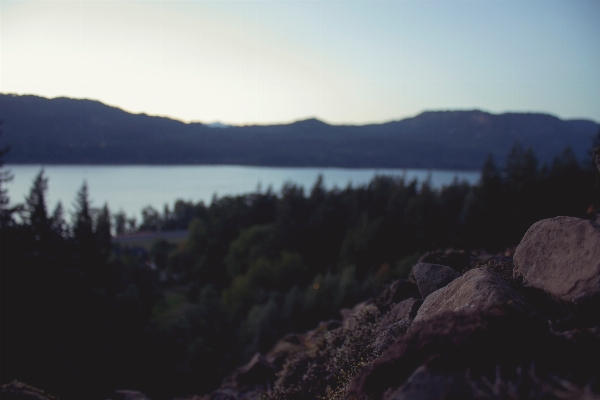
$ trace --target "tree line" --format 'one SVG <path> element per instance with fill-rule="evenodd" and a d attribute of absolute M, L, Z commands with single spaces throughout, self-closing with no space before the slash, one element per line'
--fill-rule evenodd
<path fill-rule="evenodd" d="M 1 354 L 0 373 L 2 384 L 17 378 L 63 398 L 107 398 L 116 387 L 140 390 L 157 399 L 212 390 L 228 372 L 258 351 L 265 352 L 286 332 L 301 332 L 315 327 L 318 321 L 339 317 L 339 311 L 376 294 L 384 284 L 407 275 L 418 258 L 427 251 L 448 248 L 497 252 L 518 244 L 526 229 L 539 219 L 563 215 L 593 218 L 600 203 L 598 174 L 591 162 L 578 160 L 567 147 L 550 165 L 540 165 L 532 150 L 515 144 L 501 168 L 489 157 L 477 186 L 458 181 L 436 190 L 429 182 L 409 181 L 401 177 L 377 176 L 368 185 L 326 190 L 320 177 L 308 191 L 289 182 L 277 194 L 270 189 L 244 195 L 216 198 L 209 204 L 180 201 L 160 212 L 146 207 L 138 227 L 119 213 L 112 217 L 108 206 L 92 210 L 86 184 L 77 192 L 73 217 L 68 223 L 60 204 L 50 213 L 45 202 L 49 182 L 41 170 L 23 204 L 9 207 L 8 194 L 2 186 L 11 175 L 0 168 L 0 277 Z M 186 241 L 177 245 L 158 239 L 148 252 L 111 243 L 111 231 L 164 230 L 190 229 Z M 600 133 L 594 140 L 600 145 Z"/>

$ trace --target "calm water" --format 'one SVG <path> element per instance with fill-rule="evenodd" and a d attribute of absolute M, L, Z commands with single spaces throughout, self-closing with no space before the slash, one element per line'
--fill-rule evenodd
<path fill-rule="evenodd" d="M 67 210 L 71 210 L 76 194 L 83 182 L 87 180 L 92 206 L 99 207 L 107 202 L 112 212 L 123 210 L 129 215 L 138 217 L 142 208 L 149 205 L 161 211 L 166 203 L 171 207 L 176 199 L 181 199 L 209 204 L 215 194 L 219 197 L 254 192 L 260 189 L 263 193 L 270 185 L 275 192 L 279 192 L 284 183 L 291 182 L 310 190 L 319 175 L 323 175 L 325 186 L 329 189 L 336 188 L 345 188 L 349 184 L 355 187 L 366 184 L 376 175 L 404 176 L 408 180 L 416 179 L 422 183 L 430 174 L 433 186 L 438 187 L 449 184 L 456 178 L 475 184 L 481 173 L 470 171 L 453 171 L 401 169 L 351 169 L 329 168 L 285 168 L 230 166 L 45 166 L 45 172 L 49 179 L 48 204 L 50 212 L 59 200 Z M 34 178 L 42 167 L 38 165 L 9 165 L 5 167 L 14 174 L 14 180 L 7 185 L 12 203 L 23 202 L 31 187 Z"/>

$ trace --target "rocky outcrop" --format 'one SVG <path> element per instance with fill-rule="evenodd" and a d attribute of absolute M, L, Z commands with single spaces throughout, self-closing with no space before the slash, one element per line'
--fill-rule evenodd
<path fill-rule="evenodd" d="M 443 288 L 433 293 L 427 297 L 418 312 L 415 321 L 427 320 L 445 312 L 470 311 L 478 312 L 493 309 L 501 310 L 507 307 L 517 308 L 524 312 L 533 312 L 526 302 L 525 298 L 514 289 L 495 272 L 480 267 L 469 271 Z"/>
<path fill-rule="evenodd" d="M 556 288 L 573 287 L 564 291 L 572 305 L 596 297 L 594 267 L 599 258 L 600 245 L 595 245 L 596 226 L 586 221 L 559 218 L 533 226 L 521 243 L 513 259 L 508 251 L 496 256 L 482 254 L 476 262 L 471 252 L 430 253 L 414 266 L 409 279 L 393 282 L 377 298 L 363 302 L 351 309 L 342 310 L 343 324 L 322 323 L 314 330 L 294 337 L 293 344 L 279 342 L 269 354 L 278 354 L 272 388 L 263 385 L 263 395 L 272 400 L 298 398 L 414 400 L 439 399 L 597 399 L 600 393 L 600 321 L 573 318 L 574 312 L 563 304 L 566 300 Z M 248 393 L 237 393 L 238 398 L 251 399 Z M 437 262 L 452 259 L 452 267 Z M 541 265 L 552 265 L 548 272 L 540 270 Z"/>
<path fill-rule="evenodd" d="M 592 221 L 569 217 L 557 217 L 540 221 L 532 226 L 527 232 L 518 247 L 514 257 L 515 268 L 514 272 L 515 278 L 522 280 L 523 285 L 540 289 L 561 300 L 576 306 L 591 300 L 596 299 L 600 296 L 600 226 Z"/>
<path fill-rule="evenodd" d="M 469 399 L 475 397 L 472 391 L 465 392 L 465 381 L 470 386 L 492 379 L 498 366 L 507 380 L 515 379 L 517 370 L 525 368 L 533 363 L 542 368 L 550 368 L 555 374 L 564 373 L 566 368 L 571 373 L 584 374 L 582 360 L 591 361 L 593 356 L 576 351 L 574 346 L 549 332 L 546 321 L 529 318 L 512 307 L 505 310 L 493 309 L 472 312 L 467 310 L 438 314 L 429 320 L 415 321 L 407 333 L 401 337 L 379 358 L 358 373 L 351 384 L 348 393 L 351 398 L 366 399 L 394 398 L 411 399 L 429 398 L 432 393 L 447 393 L 437 398 L 456 398 Z M 418 377 L 419 387 L 411 377 L 421 367 L 426 367 L 427 375 Z M 450 393 L 462 393 L 457 398 Z M 515 380 L 513 384 L 521 384 Z M 525 396 L 516 398 L 529 398 Z"/>
<path fill-rule="evenodd" d="M 425 263 L 419 263 L 413 267 L 413 275 L 416 281 L 420 294 L 424 299 L 432 293 L 444 287 L 455 279 L 461 276 L 461 274 L 455 270 L 445 265 Z"/>

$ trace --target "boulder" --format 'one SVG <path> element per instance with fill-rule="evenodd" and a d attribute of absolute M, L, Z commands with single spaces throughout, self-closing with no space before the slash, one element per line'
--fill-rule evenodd
<path fill-rule="evenodd" d="M 522 279 L 523 286 L 538 288 L 560 300 L 575 305 L 579 305 L 588 301 L 600 297 L 600 226 L 594 222 L 571 217 L 557 217 L 540 221 L 530 227 L 520 243 L 514 255 L 514 275 L 516 279 Z"/>
<path fill-rule="evenodd" d="M 389 391 L 383 395 L 383 400 L 433 400 L 466 399 L 472 398 L 473 392 L 464 375 L 456 372 L 446 371 L 434 371 L 423 365 L 415 370 L 404 385 L 395 391 Z"/>
<path fill-rule="evenodd" d="M 402 301 L 393 307 L 382 319 L 379 324 L 379 330 L 376 339 L 371 345 L 372 350 L 379 354 L 395 341 L 396 338 L 407 331 L 412 323 L 423 300 L 411 298 Z"/>
<path fill-rule="evenodd" d="M 413 298 L 418 299 L 422 297 L 416 284 L 407 280 L 397 280 L 385 288 L 383 292 L 378 296 L 375 302 L 380 311 L 387 311 L 396 304 L 406 299 Z"/>
<path fill-rule="evenodd" d="M 569 346 L 560 346 L 561 340 L 548 331 L 547 321 L 531 318 L 512 307 L 470 311 L 465 309 L 433 315 L 430 319 L 414 321 L 407 333 L 401 336 L 374 362 L 357 373 L 353 379 L 348 390 L 349 398 L 358 399 L 386 398 L 395 399 L 438 398 L 429 396 L 439 394 L 440 387 L 451 387 L 459 394 L 465 386 L 455 377 L 466 374 L 470 369 L 474 374 L 501 366 L 514 367 L 520 365 L 529 365 L 534 359 L 541 365 L 562 365 L 573 351 Z M 426 366 L 428 373 L 422 374 L 424 370 L 417 371 L 420 366 Z M 409 384 L 412 375 L 416 378 Z M 467 395 L 458 398 L 472 398 Z M 579 366 L 584 363 L 577 361 Z"/>
<path fill-rule="evenodd" d="M 413 274 L 417 284 L 420 294 L 424 299 L 432 293 L 441 288 L 444 287 L 462 274 L 447 266 L 438 264 L 420 263 L 413 267 Z"/>
<path fill-rule="evenodd" d="M 427 297 L 418 312 L 414 322 L 424 320 L 446 312 L 467 311 L 478 311 L 492 309 L 503 309 L 507 307 L 516 308 L 525 313 L 534 313 L 523 296 L 502 279 L 501 275 L 488 269 L 476 268 L 467 272 L 443 288 L 436 291 Z"/>
<path fill-rule="evenodd" d="M 131 390 L 116 390 L 113 395 L 114 400 L 149 400 L 151 399 L 139 391 Z"/>

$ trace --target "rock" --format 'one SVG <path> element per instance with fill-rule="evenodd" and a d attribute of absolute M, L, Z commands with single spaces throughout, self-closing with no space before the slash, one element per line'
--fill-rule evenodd
<path fill-rule="evenodd" d="M 402 301 L 393 307 L 385 316 L 381 321 L 379 325 L 379 332 L 375 340 L 371 345 L 371 347 L 375 352 L 379 354 L 393 343 L 397 337 L 406 332 L 412 323 L 423 300 L 411 298 Z"/>
<path fill-rule="evenodd" d="M 469 269 L 474 266 L 477 258 L 474 254 L 461 250 L 449 250 L 444 252 L 440 251 L 428 252 L 419 259 L 419 263 L 425 263 L 445 265 L 461 273 Z"/>
<path fill-rule="evenodd" d="M 417 284 L 420 294 L 424 299 L 432 293 L 448 284 L 461 275 L 460 273 L 449 267 L 444 265 L 424 263 L 419 263 L 413 267 L 413 274 Z"/>
<path fill-rule="evenodd" d="M 149 400 L 151 399 L 139 391 L 129 390 L 116 390 L 114 396 L 113 395 L 113 400 Z"/>
<path fill-rule="evenodd" d="M 383 318 L 380 323 L 381 326 L 387 326 L 387 325 L 404 321 L 412 321 L 415 317 L 419 308 L 422 305 L 423 301 L 419 299 L 410 298 L 403 301 L 394 306 Z"/>
<path fill-rule="evenodd" d="M 383 292 L 378 296 L 375 302 L 380 311 L 387 311 L 394 305 L 406 299 L 413 298 L 418 299 L 422 297 L 417 286 L 415 283 L 405 280 L 397 280 L 385 288 Z"/>
<path fill-rule="evenodd" d="M 600 226 L 592 221 L 569 217 L 558 217 L 550 219 L 542 220 L 531 226 L 521 241 L 514 256 L 514 277 L 522 280 L 523 285 L 540 289 L 560 300 L 577 306 L 590 300 L 600 298 Z"/>
<path fill-rule="evenodd" d="M 238 394 L 235 390 L 224 388 L 226 389 L 219 389 L 210 394 L 209 400 L 236 400 L 240 399 L 239 392 Z"/>
<path fill-rule="evenodd" d="M 425 389 L 429 378 L 432 391 L 449 383 L 448 377 L 440 377 L 438 373 L 444 374 L 450 372 L 464 375 L 471 366 L 478 371 L 493 368 L 497 365 L 529 365 L 530 360 L 537 360 L 542 365 L 550 365 L 554 362 L 562 363 L 572 349 L 557 345 L 560 340 L 549 332 L 546 321 L 530 318 L 511 306 L 503 310 L 498 308 L 488 308 L 484 310 L 469 311 L 465 310 L 435 314 L 429 319 L 415 320 L 406 334 L 401 336 L 376 360 L 370 365 L 359 371 L 350 384 L 348 397 L 358 399 L 382 398 L 383 394 L 401 396 L 403 386 L 407 393 L 417 389 L 408 387 L 408 381 L 418 368 L 423 365 L 435 372 L 426 379 L 423 375 L 411 383 Z M 405 397 L 388 397 L 400 400 Z M 424 396 L 407 398 L 429 398 Z"/>
<path fill-rule="evenodd" d="M 478 311 L 492 309 L 502 309 L 508 306 L 518 309 L 522 312 L 529 314 L 534 313 L 523 296 L 514 289 L 495 272 L 487 269 L 476 268 L 467 272 L 443 288 L 438 290 L 427 297 L 418 312 L 414 322 L 424 320 L 446 312 L 467 311 Z"/>
<path fill-rule="evenodd" d="M 504 256 L 493 256 L 478 265 L 481 268 L 488 269 L 500 274 L 503 280 L 510 283 L 514 283 L 513 274 L 514 267 L 513 258 Z"/>
<path fill-rule="evenodd" d="M 259 386 L 266 388 L 271 387 L 276 377 L 275 378 L 276 367 L 271 363 L 260 353 L 256 353 L 249 362 L 245 365 L 236 369 L 232 375 L 224 380 L 222 389 L 235 389 L 235 391 L 241 393 L 252 390 Z"/>
<path fill-rule="evenodd" d="M 384 400 L 431 400 L 468 399 L 472 397 L 472 390 L 465 378 L 464 374 L 447 371 L 434 371 L 423 365 L 416 369 L 404 385 L 395 391 L 390 391 L 382 396 Z"/>
<path fill-rule="evenodd" d="M 42 390 L 38 389 L 16 380 L 12 382 L 4 385 L 3 384 L 0 390 L 0 398 L 3 400 L 59 400 L 55 397 L 51 396 L 47 394 Z"/>

